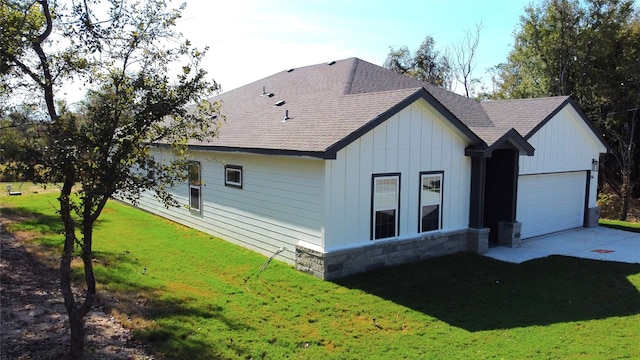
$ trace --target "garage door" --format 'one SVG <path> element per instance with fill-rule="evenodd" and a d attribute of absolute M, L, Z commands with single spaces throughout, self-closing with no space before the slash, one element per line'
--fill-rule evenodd
<path fill-rule="evenodd" d="M 519 176 L 516 217 L 518 221 L 522 223 L 521 238 L 527 238 L 583 226 L 587 177 L 586 172 L 570 172 L 568 173 L 561 173 Z"/>

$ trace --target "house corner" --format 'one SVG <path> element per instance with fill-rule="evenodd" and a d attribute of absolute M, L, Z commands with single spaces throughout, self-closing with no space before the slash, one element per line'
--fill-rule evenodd
<path fill-rule="evenodd" d="M 588 207 L 585 215 L 585 221 L 584 226 L 588 228 L 595 227 L 599 226 L 600 211 L 600 207 L 598 206 L 594 206 L 596 207 Z"/>

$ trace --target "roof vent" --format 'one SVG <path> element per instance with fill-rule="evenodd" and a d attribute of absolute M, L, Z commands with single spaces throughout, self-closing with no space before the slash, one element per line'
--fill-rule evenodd
<path fill-rule="evenodd" d="M 270 98 L 274 96 L 274 93 L 270 92 L 266 92 L 266 87 L 264 86 L 263 85 L 262 92 L 260 95 L 261 96 L 266 96 Z"/>
<path fill-rule="evenodd" d="M 289 110 L 285 110 L 285 115 L 282 120 L 282 122 L 285 122 L 290 119 L 288 111 Z"/>
<path fill-rule="evenodd" d="M 293 70 L 295 69 L 291 68 L 285 71 L 289 72 L 288 73 L 295 71 Z"/>
<path fill-rule="evenodd" d="M 285 101 L 283 100 L 281 100 L 277 102 L 273 105 L 276 106 L 281 106 L 285 104 Z"/>
<path fill-rule="evenodd" d="M 326 64 L 330 66 L 335 64 L 337 62 L 335 61 L 331 61 L 328 63 Z"/>

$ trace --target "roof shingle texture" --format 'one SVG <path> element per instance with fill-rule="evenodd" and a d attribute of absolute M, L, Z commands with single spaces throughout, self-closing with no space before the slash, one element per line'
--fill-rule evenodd
<path fill-rule="evenodd" d="M 350 58 L 329 64 L 325 63 L 283 71 L 212 98 L 222 103 L 221 111 L 226 119 L 220 130 L 219 137 L 208 143 L 191 143 L 197 145 L 246 149 L 277 150 L 307 152 L 324 152 L 396 105 L 424 88 L 430 94 L 454 116 L 490 145 L 513 126 L 524 136 L 566 99 L 554 98 L 513 101 L 478 102 L 356 58 Z M 287 110 L 289 119 L 283 122 Z M 284 101 L 284 105 L 274 105 L 280 101 Z"/>

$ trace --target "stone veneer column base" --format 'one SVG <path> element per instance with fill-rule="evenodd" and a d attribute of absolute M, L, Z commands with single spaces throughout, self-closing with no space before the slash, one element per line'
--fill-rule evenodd
<path fill-rule="evenodd" d="M 503 246 L 514 248 L 519 248 L 521 245 L 521 231 L 522 223 L 518 222 L 498 222 L 498 243 Z"/>
<path fill-rule="evenodd" d="M 326 252 L 310 249 L 300 244 L 296 245 L 295 269 L 299 270 L 325 280 L 329 280 L 390 266 L 420 261 L 429 258 L 465 251 L 470 251 L 480 253 L 486 252 L 488 247 L 488 237 L 489 229 L 466 229 L 457 231 L 441 232 L 421 235 L 414 238 L 398 240 L 376 240 L 359 247 Z"/>
<path fill-rule="evenodd" d="M 489 228 L 470 228 L 469 231 L 469 251 L 471 251 L 480 254 L 485 254 L 488 250 L 488 245 L 489 241 L 488 241 L 490 230 Z"/>
<path fill-rule="evenodd" d="M 585 222 L 584 226 L 588 228 L 592 227 L 596 227 L 599 226 L 600 209 L 601 208 L 597 206 L 595 207 L 591 207 L 587 209 L 587 212 L 585 218 Z"/>

